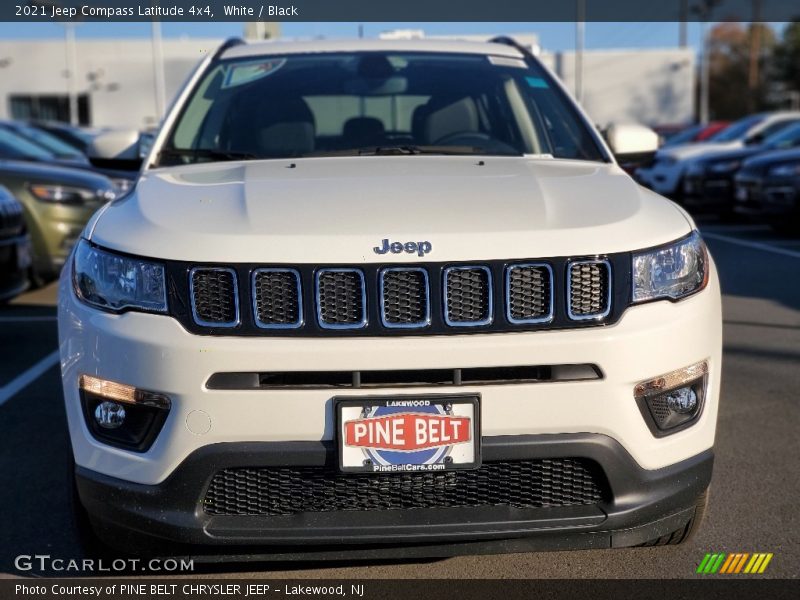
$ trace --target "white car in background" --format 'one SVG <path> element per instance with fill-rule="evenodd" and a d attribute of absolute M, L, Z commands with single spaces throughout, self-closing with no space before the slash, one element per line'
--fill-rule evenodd
<path fill-rule="evenodd" d="M 637 170 L 634 178 L 640 183 L 662 195 L 678 200 L 683 192 L 683 179 L 689 167 L 695 159 L 708 154 L 732 150 L 751 144 L 758 144 L 784 127 L 800 122 L 800 112 L 792 111 L 753 114 L 733 123 L 707 141 L 671 146 L 657 152 L 651 165 Z"/>

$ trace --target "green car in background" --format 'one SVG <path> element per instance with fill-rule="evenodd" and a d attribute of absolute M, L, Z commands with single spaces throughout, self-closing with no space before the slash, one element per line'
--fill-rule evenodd
<path fill-rule="evenodd" d="M 105 203 L 115 198 L 117 191 L 113 183 L 106 177 L 84 170 L 31 162 L 0 160 L 0 186 L 5 186 L 23 206 L 25 219 L 32 244 L 31 278 L 35 284 L 42 284 L 57 278 L 73 246 L 90 217 Z"/>

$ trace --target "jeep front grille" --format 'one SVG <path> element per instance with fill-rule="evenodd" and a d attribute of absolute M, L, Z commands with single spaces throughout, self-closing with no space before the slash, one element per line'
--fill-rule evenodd
<path fill-rule="evenodd" d="M 186 263 L 168 262 L 171 313 L 192 333 L 214 335 L 278 336 L 283 335 L 408 335 L 514 331 L 588 327 L 616 322 L 630 299 L 630 254 L 597 258 L 554 258 L 543 260 L 491 261 L 476 264 L 430 263 L 407 265 L 366 264 L 357 266 L 321 265 L 268 265 L 254 264 L 197 266 Z"/>
<path fill-rule="evenodd" d="M 231 268 L 194 268 L 190 273 L 190 283 L 193 315 L 196 322 L 200 325 L 211 327 L 235 327 L 239 321 L 238 288 L 236 274 Z"/>
<path fill-rule="evenodd" d="M 611 272 L 609 263 L 605 261 L 594 260 L 592 261 L 578 261 L 570 263 L 568 275 L 568 291 L 569 295 L 568 308 L 569 317 L 575 320 L 604 318 L 610 311 L 610 279 Z"/>
<path fill-rule="evenodd" d="M 317 272 L 316 283 L 316 292 L 318 321 L 321 327 L 332 329 L 351 329 L 364 327 L 366 323 L 366 308 L 365 285 L 363 272 L 357 269 L 322 269 Z"/>

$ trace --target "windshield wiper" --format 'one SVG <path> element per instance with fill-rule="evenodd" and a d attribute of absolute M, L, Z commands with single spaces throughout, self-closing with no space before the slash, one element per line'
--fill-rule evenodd
<path fill-rule="evenodd" d="M 380 146 L 361 148 L 356 152 L 360 155 L 407 155 L 430 154 L 457 155 L 467 155 L 480 153 L 482 149 L 471 146 L 446 146 L 424 145 L 399 145 L 395 146 Z"/>
<path fill-rule="evenodd" d="M 188 157 L 193 159 L 204 158 L 219 161 L 230 161 L 254 159 L 258 157 L 255 154 L 242 152 L 225 151 L 210 149 L 190 149 L 173 148 L 169 149 L 165 149 L 160 152 L 161 157 L 167 156 L 178 157 Z"/>

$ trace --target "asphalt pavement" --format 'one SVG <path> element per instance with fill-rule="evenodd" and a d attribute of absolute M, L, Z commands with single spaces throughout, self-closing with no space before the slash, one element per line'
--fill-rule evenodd
<path fill-rule="evenodd" d="M 759 225 L 725 225 L 710 223 L 701 227 L 720 271 L 724 298 L 725 349 L 721 402 L 710 507 L 702 530 L 689 544 L 673 547 L 457 557 L 445 560 L 316 564 L 236 564 L 198 570 L 192 577 L 365 578 L 573 578 L 578 577 L 669 578 L 695 577 L 694 571 L 706 552 L 769 552 L 775 554 L 764 576 L 800 578 L 800 530 L 797 504 L 800 497 L 800 298 L 800 238 L 782 237 Z M 55 284 L 22 296 L 0 311 L 0 502 L 3 507 L 3 535 L 0 539 L 0 577 L 29 575 L 14 568 L 14 557 L 23 554 L 43 554 L 72 559 L 80 556 L 69 514 L 66 489 L 68 443 L 57 361 L 57 337 L 55 315 Z"/>

